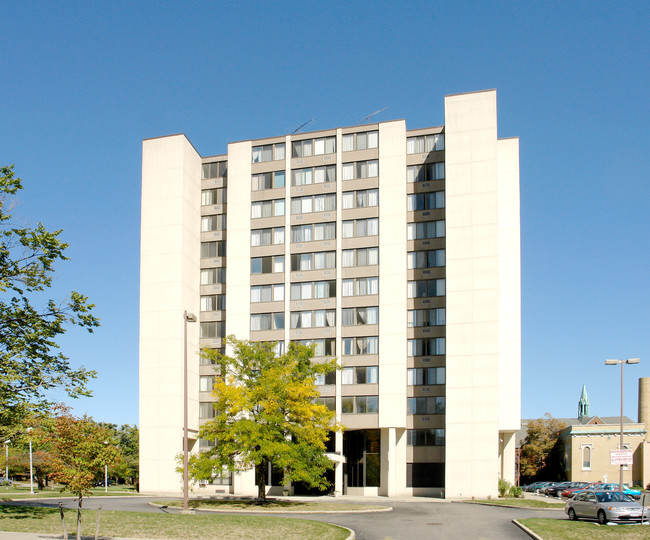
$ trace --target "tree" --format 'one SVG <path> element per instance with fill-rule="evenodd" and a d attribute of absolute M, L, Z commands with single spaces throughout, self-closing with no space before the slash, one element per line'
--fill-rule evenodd
<path fill-rule="evenodd" d="M 559 440 L 559 432 L 566 427 L 565 423 L 554 418 L 547 412 L 544 417 L 530 421 L 527 427 L 527 434 L 521 447 L 521 457 L 520 466 L 522 475 L 531 479 L 542 477 L 547 480 L 563 480 L 566 474 L 564 468 L 562 457 L 562 446 Z"/>
<path fill-rule="evenodd" d="M 137 426 L 126 424 L 119 427 L 116 424 L 100 422 L 99 425 L 108 429 L 111 433 L 112 438 L 117 441 L 121 458 L 118 464 L 113 468 L 113 472 L 116 478 L 116 484 L 119 478 L 124 484 L 128 481 L 137 488 L 139 471 L 139 430 Z"/>
<path fill-rule="evenodd" d="M 229 336 L 226 342 L 233 346 L 234 356 L 223 355 L 214 350 L 203 350 L 202 355 L 218 366 L 219 376 L 215 377 L 214 394 L 216 398 L 215 417 L 201 426 L 199 433 L 201 439 L 215 441 L 216 445 L 207 451 L 191 457 L 190 474 L 195 479 L 209 479 L 216 474 L 248 470 L 255 466 L 259 498 L 265 502 L 265 474 L 269 464 L 284 472 L 285 481 L 301 481 L 313 487 L 326 488 L 329 484 L 324 477 L 325 471 L 334 467 L 325 454 L 325 445 L 331 431 L 341 430 L 341 426 L 334 421 L 335 414 L 318 401 L 319 393 L 315 384 L 316 376 L 338 369 L 335 358 L 319 365 L 312 362 L 313 348 L 291 343 L 286 354 L 275 356 L 274 344 L 250 342 Z"/>
<path fill-rule="evenodd" d="M 14 175 L 13 166 L 2 166 L 0 170 L 0 409 L 4 413 L 0 420 L 5 424 L 16 421 L 15 415 L 24 413 L 25 403 L 47 404 L 46 393 L 56 387 L 61 387 L 72 397 L 91 394 L 86 387 L 88 380 L 97 374 L 84 368 L 73 369 L 65 356 L 57 350 L 56 337 L 66 332 L 67 324 L 77 325 L 91 331 L 99 325 L 99 320 L 92 315 L 93 304 L 88 303 L 88 298 L 73 290 L 68 299 L 58 303 L 51 299 L 43 299 L 43 293 L 51 286 L 55 263 L 69 259 L 63 254 L 69 245 L 59 239 L 61 231 L 48 232 L 42 224 L 32 227 L 17 226 L 11 217 L 12 198 L 22 187 L 22 181 Z"/>
<path fill-rule="evenodd" d="M 114 465 L 120 458 L 116 443 L 108 429 L 99 425 L 86 415 L 80 418 L 72 416 L 68 408 L 64 406 L 55 407 L 56 415 L 51 423 L 37 429 L 35 434 L 47 460 L 51 479 L 62 484 L 61 492 L 68 491 L 78 497 L 77 530 L 77 538 L 80 538 L 82 504 L 84 495 L 90 494 L 96 474 L 104 469 L 105 465 Z"/>

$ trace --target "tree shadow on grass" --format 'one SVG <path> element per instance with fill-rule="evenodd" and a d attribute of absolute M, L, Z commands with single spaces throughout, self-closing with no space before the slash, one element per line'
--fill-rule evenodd
<path fill-rule="evenodd" d="M 242 498 L 238 499 L 212 499 L 190 500 L 188 505 L 194 508 L 250 508 L 252 509 L 261 507 L 268 508 L 287 508 L 306 507 L 310 504 L 299 501 L 295 501 L 275 499 L 266 499 L 266 502 L 256 498 Z"/>
<path fill-rule="evenodd" d="M 53 514 L 58 514 L 58 508 L 50 508 L 38 506 L 26 506 L 4 505 L 0 505 L 0 519 L 42 519 Z"/>

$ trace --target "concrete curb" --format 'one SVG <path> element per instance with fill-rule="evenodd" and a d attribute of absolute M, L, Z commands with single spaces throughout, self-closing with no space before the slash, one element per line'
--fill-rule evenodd
<path fill-rule="evenodd" d="M 541 507 L 525 506 L 507 505 L 475 501 L 455 501 L 458 502 L 462 502 L 468 504 L 473 504 L 494 507 L 508 508 L 524 510 L 554 511 L 563 510 L 562 506 L 555 508 Z"/>
<path fill-rule="evenodd" d="M 536 540 L 543 540 L 543 538 L 538 535 L 524 525 L 519 522 L 516 519 L 511 521 L 514 524 L 527 534 L 532 538 Z"/>
<path fill-rule="evenodd" d="M 268 515 L 283 514 L 290 515 L 294 514 L 298 515 L 303 514 L 356 514 L 367 513 L 388 512 L 393 511 L 393 507 L 387 507 L 379 509 L 359 510 L 316 510 L 312 511 L 308 510 L 290 511 L 275 510 L 271 511 L 262 511 L 238 509 L 217 509 L 207 508 L 191 509 L 204 512 L 225 513 L 229 514 L 234 513 L 249 514 Z M 159 503 L 149 502 L 148 504 L 155 507 L 163 508 L 172 508 L 180 510 L 182 509 L 177 506 L 163 505 Z"/>

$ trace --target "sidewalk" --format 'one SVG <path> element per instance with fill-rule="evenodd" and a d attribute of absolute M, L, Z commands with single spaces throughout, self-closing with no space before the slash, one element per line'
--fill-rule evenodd
<path fill-rule="evenodd" d="M 0 540 L 61 540 L 64 538 L 62 534 L 31 533 L 9 532 L 0 532 Z M 157 540 L 154 538 L 147 539 L 139 538 L 111 537 L 100 535 L 99 536 L 99 540 Z M 68 534 L 68 540 L 76 540 L 76 533 L 69 533 Z M 82 540 L 94 540 L 94 536 L 82 536 Z"/>

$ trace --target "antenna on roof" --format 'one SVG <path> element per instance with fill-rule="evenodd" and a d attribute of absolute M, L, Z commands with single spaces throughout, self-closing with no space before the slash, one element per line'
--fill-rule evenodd
<path fill-rule="evenodd" d="M 304 127 L 314 121 L 315 120 L 311 119 L 309 121 L 302 123 L 299 127 L 295 129 L 292 133 L 293 134 L 299 133 L 302 129 Z"/>
<path fill-rule="evenodd" d="M 360 120 L 360 123 L 362 123 L 369 120 L 372 116 L 376 115 L 388 109 L 388 106 L 387 106 L 366 116 Z"/>

